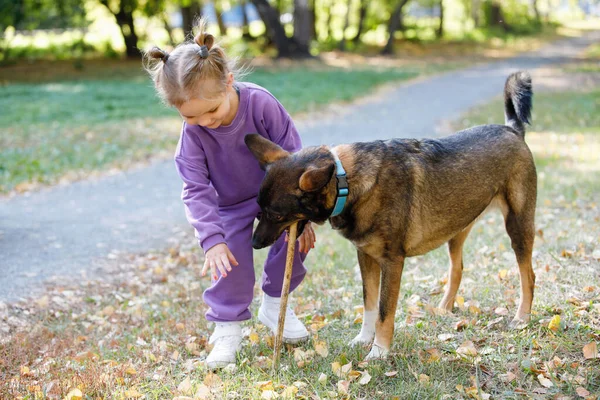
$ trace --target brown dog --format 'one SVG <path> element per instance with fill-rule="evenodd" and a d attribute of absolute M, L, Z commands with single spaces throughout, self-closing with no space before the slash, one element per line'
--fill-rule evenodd
<path fill-rule="evenodd" d="M 462 251 L 463 244 L 475 222 L 490 206 L 500 207 L 505 219 L 505 226 L 518 262 L 521 281 L 521 300 L 512 324 L 528 322 L 533 298 L 535 277 L 532 267 L 532 249 L 535 235 L 534 220 L 537 186 L 536 170 L 532 155 L 524 140 L 525 124 L 529 122 L 532 100 L 531 77 L 526 73 L 520 72 L 508 76 L 504 90 L 506 125 L 477 126 L 438 140 L 422 140 L 400 139 L 341 145 L 331 149 L 325 146 L 308 147 L 292 155 L 259 135 L 246 135 L 246 144 L 267 172 L 257 198 L 263 214 L 253 236 L 253 248 L 260 248 L 271 245 L 292 222 L 309 220 L 321 224 L 329 219 L 331 226 L 356 245 L 363 283 L 364 311 L 362 331 L 350 344 L 373 344 L 367 359 L 385 357 L 390 349 L 394 328 L 394 320 L 405 258 L 424 254 L 447 242 L 450 256 L 449 282 L 440 307 L 451 312 L 460 282 L 463 268 Z M 341 160 L 346 177 L 337 166 L 336 156 Z"/>

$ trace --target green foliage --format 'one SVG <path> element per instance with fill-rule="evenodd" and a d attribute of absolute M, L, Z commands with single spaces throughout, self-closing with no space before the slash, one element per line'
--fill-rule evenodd
<path fill-rule="evenodd" d="M 84 0 L 62 0 L 58 1 L 50 0 L 0 0 L 0 34 L 9 26 L 19 30 L 45 29 L 75 27 L 85 27 L 88 23 L 85 13 Z"/>

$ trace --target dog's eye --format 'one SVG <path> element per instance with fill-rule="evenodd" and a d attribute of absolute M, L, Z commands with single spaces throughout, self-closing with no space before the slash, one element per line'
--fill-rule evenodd
<path fill-rule="evenodd" d="M 284 219 L 283 216 L 279 215 L 274 215 L 273 218 L 274 219 L 277 221 L 282 221 Z"/>

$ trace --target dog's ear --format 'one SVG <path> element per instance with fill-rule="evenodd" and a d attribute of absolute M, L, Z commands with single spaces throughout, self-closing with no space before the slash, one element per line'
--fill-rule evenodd
<path fill-rule="evenodd" d="M 333 175 L 335 164 L 331 164 L 323 167 L 309 166 L 306 170 L 301 176 L 299 182 L 299 186 L 302 191 L 307 192 L 314 192 L 319 190 L 329 183 Z"/>
<path fill-rule="evenodd" d="M 244 139 L 246 145 L 253 155 L 259 162 L 260 166 L 264 170 L 266 166 L 278 160 L 289 156 L 291 154 L 284 150 L 279 146 L 258 134 L 247 134 Z"/>

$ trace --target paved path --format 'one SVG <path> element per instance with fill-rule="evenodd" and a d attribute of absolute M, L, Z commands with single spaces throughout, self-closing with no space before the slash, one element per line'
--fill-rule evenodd
<path fill-rule="evenodd" d="M 0 201 L 0 300 L 16 300 L 40 288 L 43 281 L 54 276 L 65 276 L 73 281 L 92 275 L 98 262 L 105 260 L 111 252 L 138 252 L 168 247 L 167 241 L 176 231 L 189 230 L 179 197 L 181 184 L 171 161 L 165 161 L 142 169 L 130 171 L 98 180 L 78 182 L 68 186 L 46 189 L 33 194 Z M 373 100 L 350 106 L 333 118 L 314 120 L 305 119 L 297 123 L 305 145 L 330 144 L 398 137 L 430 137 L 436 135 L 436 125 L 441 121 L 454 118 L 476 104 L 501 94 L 506 76 L 517 69 L 532 69 L 552 63 L 564 61 L 576 55 L 599 36 L 595 33 L 586 37 L 555 43 L 535 52 L 508 60 L 465 69 L 402 85 Z"/>

